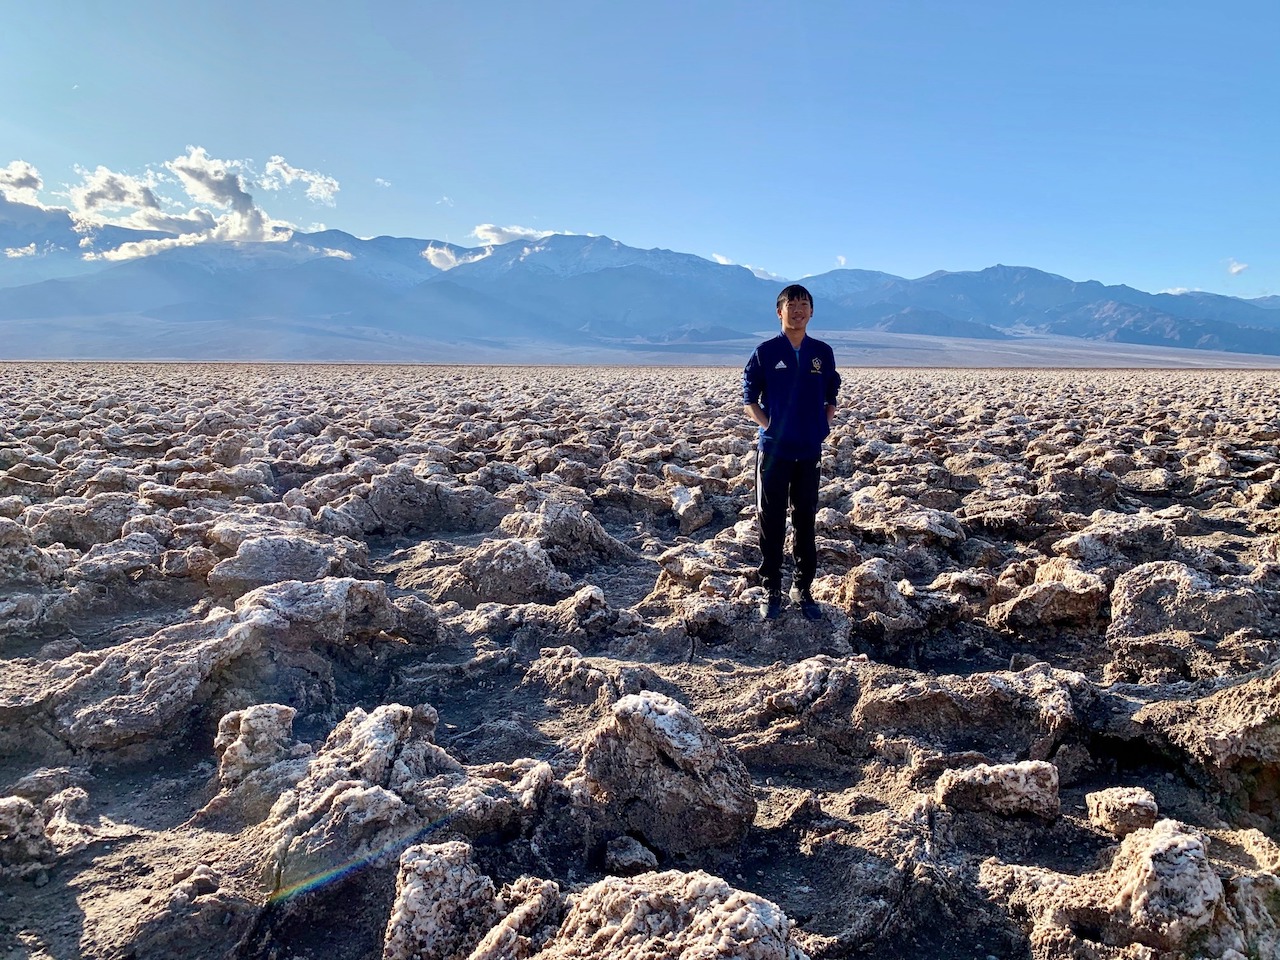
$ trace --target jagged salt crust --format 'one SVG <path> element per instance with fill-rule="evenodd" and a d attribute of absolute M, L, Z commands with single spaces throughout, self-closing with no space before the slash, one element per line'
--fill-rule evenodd
<path fill-rule="evenodd" d="M 1280 433 L 1275 372 L 850 370 L 824 456 L 817 523 L 819 621 L 759 621 L 752 426 L 742 417 L 734 370 L 9 364 L 0 369 L 0 862 L 7 879 L 3 921 L 22 951 L 62 956 L 295 956 L 322 939 L 341 957 L 397 950 L 479 957 L 759 954 L 1086 957 L 1243 959 L 1276 954 L 1280 730 Z"/>

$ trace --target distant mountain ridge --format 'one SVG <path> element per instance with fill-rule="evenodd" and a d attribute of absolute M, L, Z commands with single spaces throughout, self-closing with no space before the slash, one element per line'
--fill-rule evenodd
<path fill-rule="evenodd" d="M 269 243 L 202 242 L 124 261 L 92 258 L 128 242 L 164 239 L 165 235 L 115 227 L 89 228 L 63 213 L 0 200 L 0 327 L 0 358 L 161 356 L 191 359 L 271 359 L 281 343 L 304 332 L 326 344 L 317 359 L 340 357 L 342 343 L 361 343 L 361 355 L 401 359 L 407 344 L 469 341 L 519 353 L 522 344 L 635 349 L 749 340 L 777 325 L 772 305 L 781 281 L 762 279 L 747 269 L 665 249 L 641 250 L 602 236 L 555 235 L 488 247 L 463 247 L 437 240 L 384 237 L 360 239 L 338 230 L 302 233 Z M 874 331 L 981 341 L 1045 335 L 1106 342 L 1280 356 L 1280 296 L 1247 300 L 1208 293 L 1150 294 L 1127 286 L 1075 281 L 1029 267 L 998 265 L 974 272 L 936 272 L 914 280 L 875 271 L 843 269 L 801 279 L 816 298 L 815 330 Z"/>

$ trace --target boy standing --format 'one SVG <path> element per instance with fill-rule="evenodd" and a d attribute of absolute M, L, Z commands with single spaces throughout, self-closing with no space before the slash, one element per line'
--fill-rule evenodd
<path fill-rule="evenodd" d="M 830 345 L 805 334 L 813 312 L 813 298 L 806 288 L 794 283 L 783 290 L 776 301 L 781 333 L 757 346 L 742 372 L 744 412 L 759 426 L 756 483 L 761 555 L 760 578 L 768 593 L 760 612 L 767 621 L 779 617 L 782 607 L 782 565 L 787 507 L 790 502 L 794 538 L 793 555 L 795 569 L 791 593 L 807 620 L 821 620 L 822 614 L 810 591 L 816 572 L 815 518 L 817 507 L 822 447 L 834 417 L 840 380 Z"/>

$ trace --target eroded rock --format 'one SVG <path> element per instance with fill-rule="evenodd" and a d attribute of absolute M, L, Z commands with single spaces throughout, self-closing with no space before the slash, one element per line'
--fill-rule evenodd
<path fill-rule="evenodd" d="M 1158 817 L 1158 805 L 1153 794 L 1148 789 L 1137 787 L 1114 787 L 1086 794 L 1086 801 L 1090 822 L 1120 839 L 1139 829 L 1146 829 L 1154 826 Z"/>
<path fill-rule="evenodd" d="M 1124 840 L 1108 869 L 1074 879 L 1036 868 L 1008 866 L 991 862 L 982 865 L 982 886 L 1029 915 L 1032 923 L 1030 935 L 1034 956 L 1049 958 L 1087 949 L 1092 941 L 1114 949 L 1101 956 L 1144 956 L 1140 948 L 1150 948 L 1146 956 L 1184 956 L 1195 950 L 1193 944 L 1227 940 L 1257 944 L 1263 937 L 1275 944 L 1274 923 L 1264 910 L 1261 916 L 1231 910 L 1227 902 L 1223 883 L 1209 862 L 1206 837 L 1183 824 L 1166 818 L 1149 829 L 1134 830 Z"/>
<path fill-rule="evenodd" d="M 684 857 L 708 851 L 731 852 L 743 840 L 756 810 L 750 777 L 740 761 L 707 731 L 704 725 L 686 707 L 659 693 L 648 691 L 624 697 L 612 706 L 611 716 L 589 734 L 583 747 L 583 758 L 573 782 L 589 809 L 608 829 L 641 837 L 646 845 L 668 857 Z"/>
<path fill-rule="evenodd" d="M 805 960 L 806 955 L 793 940 L 790 921 L 776 905 L 753 894 L 734 889 L 722 879 L 700 871 L 689 873 L 671 871 L 645 874 L 632 878 L 610 877 L 591 886 L 575 897 L 558 932 L 537 956 L 541 960 L 561 960 L 592 955 L 603 949 L 619 960 L 633 960 L 721 955 L 752 960 Z"/>
<path fill-rule="evenodd" d="M 1161 561 L 1141 565 L 1117 578 L 1111 596 L 1111 623 L 1108 629 L 1108 637 L 1128 637 L 1154 634 L 1170 630 L 1206 633 L 1215 637 L 1222 637 L 1256 622 L 1262 611 L 1256 592 L 1246 587 L 1233 587 L 1215 582 L 1208 576 L 1177 561 Z"/>
<path fill-rule="evenodd" d="M 1057 769 L 1053 764 L 1041 761 L 1024 761 L 1019 763 L 991 765 L 983 764 L 964 770 L 946 770 L 937 781 L 934 796 L 944 807 L 957 810 L 981 810 L 1001 814 L 1030 814 L 1048 820 L 1057 818 L 1060 806 Z"/>

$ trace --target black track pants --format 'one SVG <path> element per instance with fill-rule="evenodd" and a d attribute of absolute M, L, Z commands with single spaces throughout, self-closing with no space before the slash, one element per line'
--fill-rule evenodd
<path fill-rule="evenodd" d="M 787 508 L 790 503 L 794 537 L 793 554 L 795 569 L 793 584 L 802 589 L 810 586 L 816 573 L 815 518 L 817 509 L 820 473 L 820 460 L 788 460 L 758 451 L 756 477 L 757 505 L 762 559 L 759 569 L 761 581 L 770 590 L 781 590 L 782 566 L 786 527 Z"/>

